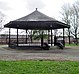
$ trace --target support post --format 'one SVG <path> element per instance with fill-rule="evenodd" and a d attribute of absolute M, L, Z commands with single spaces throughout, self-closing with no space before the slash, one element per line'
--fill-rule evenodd
<path fill-rule="evenodd" d="M 65 48 L 65 42 L 64 31 L 64 27 L 63 30 L 63 44 Z"/>
<path fill-rule="evenodd" d="M 31 44 L 33 42 L 32 37 L 32 29 L 31 32 Z"/>
<path fill-rule="evenodd" d="M 70 43 L 70 32 L 68 27 L 69 37 L 68 35 L 69 41 L 69 45 Z"/>
<path fill-rule="evenodd" d="M 42 30 L 41 41 L 41 46 L 43 46 L 43 32 Z"/>
<path fill-rule="evenodd" d="M 53 42 L 52 35 L 52 27 L 51 29 L 51 47 Z"/>
<path fill-rule="evenodd" d="M 9 29 L 9 44 L 8 44 L 10 48 L 10 27 Z"/>
<path fill-rule="evenodd" d="M 18 27 L 17 29 L 17 48 L 18 46 Z"/>
<path fill-rule="evenodd" d="M 26 45 L 27 43 L 27 29 L 26 31 Z"/>
<path fill-rule="evenodd" d="M 48 30 L 48 45 L 50 42 L 50 33 L 49 35 L 50 30 Z"/>

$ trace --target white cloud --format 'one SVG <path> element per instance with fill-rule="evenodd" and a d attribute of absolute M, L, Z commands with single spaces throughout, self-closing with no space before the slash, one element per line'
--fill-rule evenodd
<path fill-rule="evenodd" d="M 6 16 L 7 14 L 7 18 L 10 20 L 13 20 L 28 14 L 34 10 L 36 9 L 34 8 L 39 8 L 37 9 L 44 13 L 48 15 L 48 16 L 55 17 L 59 16 L 59 12 L 61 9 L 61 7 L 63 4 L 68 2 L 69 3 L 73 3 L 74 0 L 0 0 L 0 2 L 3 2 L 1 3 L 0 4 L 1 5 L 0 9 L 4 9 L 2 11 Z"/>
<path fill-rule="evenodd" d="M 25 1 L 27 4 L 27 9 L 30 10 L 34 10 L 35 8 L 39 8 L 40 9 L 44 8 L 44 5 L 43 0 L 25 0 Z"/>
<path fill-rule="evenodd" d="M 61 8 L 64 3 L 68 3 L 72 4 L 75 0 L 43 0 L 43 1 L 45 4 L 45 9 L 44 7 L 41 11 L 51 17 L 55 17 L 53 18 L 59 19 L 59 17 L 60 13 L 59 13 L 61 10 Z"/>
<path fill-rule="evenodd" d="M 38 8 L 39 11 L 42 12 L 47 15 L 51 17 L 56 17 L 54 18 L 59 19 L 59 11 L 61 10 L 61 6 L 65 3 L 71 3 L 71 4 L 76 0 L 0 0 L 0 10 L 1 8 L 0 12 L 1 11 L 7 16 L 6 20 L 9 21 L 17 19 L 26 15 L 34 11 L 36 7 L 37 8 Z"/>

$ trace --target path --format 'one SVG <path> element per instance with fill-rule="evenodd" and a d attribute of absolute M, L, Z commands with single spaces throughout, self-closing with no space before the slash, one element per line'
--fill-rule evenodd
<path fill-rule="evenodd" d="M 66 60 L 75 61 L 79 61 L 79 47 L 74 47 L 76 46 L 68 47 L 70 46 L 67 47 L 63 50 L 59 49 L 45 50 L 23 50 L 11 49 L 6 46 L 0 46 L 0 60 L 32 60 L 30 59 L 34 60 L 38 60 L 36 59 L 43 60 L 41 59 L 48 60 Z"/>

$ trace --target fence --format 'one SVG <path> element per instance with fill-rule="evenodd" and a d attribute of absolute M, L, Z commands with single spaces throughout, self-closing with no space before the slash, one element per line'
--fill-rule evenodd
<path fill-rule="evenodd" d="M 0 35 L 0 44 L 8 44 L 9 42 L 9 35 Z M 19 43 L 26 43 L 26 35 L 19 35 L 18 37 L 19 41 L 18 39 Z M 17 35 L 11 35 L 10 38 L 11 38 L 11 42 L 15 42 L 16 44 L 17 39 Z M 65 38 L 65 42 L 68 43 L 69 41 L 67 35 Z M 30 38 L 29 37 L 31 36 L 27 36 L 28 40 L 27 38 L 27 42 L 30 42 Z M 33 42 L 37 42 L 36 43 L 41 41 L 39 40 L 33 40 Z M 73 41 L 73 37 L 71 37 L 71 44 Z M 61 40 L 63 38 L 61 37 L 57 37 Z M 44 39 L 45 42 L 47 42 L 47 39 Z M 78 40 L 79 42 L 79 39 Z"/>
<path fill-rule="evenodd" d="M 9 35 L 0 35 L 0 44 L 8 44 L 9 42 Z M 23 44 L 26 43 L 26 35 L 18 35 L 18 38 L 19 44 Z M 12 43 L 16 43 L 17 41 L 17 35 L 11 35 L 10 38 L 10 42 Z M 28 34 L 27 41 L 29 43 L 31 43 L 31 40 L 29 35 Z M 39 40 L 33 40 L 33 43 L 39 43 L 41 41 Z"/>

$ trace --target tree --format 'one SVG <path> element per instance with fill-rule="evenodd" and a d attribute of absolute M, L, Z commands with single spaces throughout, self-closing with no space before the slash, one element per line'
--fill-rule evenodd
<path fill-rule="evenodd" d="M 35 40 L 38 39 L 39 41 L 42 35 L 42 31 L 43 33 L 43 37 L 47 39 L 47 33 L 46 32 L 48 31 L 44 30 L 33 30 L 33 39 Z"/>
<path fill-rule="evenodd" d="M 4 14 L 0 12 L 0 32 L 3 28 L 3 24 L 4 20 Z"/>
<path fill-rule="evenodd" d="M 41 38 L 41 45 L 43 45 L 43 40 L 44 42 L 43 38 L 46 39 L 48 38 L 47 31 L 48 30 L 33 30 L 32 38 L 35 40 L 40 40 Z"/>
<path fill-rule="evenodd" d="M 62 13 L 62 17 L 63 15 L 62 19 L 65 23 L 71 26 L 69 30 L 67 31 L 70 32 L 72 36 L 73 35 L 75 39 L 75 43 L 78 44 L 77 35 L 78 37 L 79 32 L 78 28 L 79 30 L 79 2 L 75 2 L 74 4 L 70 6 L 69 4 L 64 5 L 62 9 L 63 10 Z M 69 35 L 69 34 L 68 33 L 68 35 Z"/>
<path fill-rule="evenodd" d="M 77 35 L 78 37 L 79 32 L 78 28 L 79 30 L 79 6 L 76 2 L 74 5 L 73 3 L 73 6 L 71 10 L 71 24 L 72 28 L 71 29 L 71 33 L 75 38 L 76 44 L 78 44 Z"/>
<path fill-rule="evenodd" d="M 62 21 L 69 25 L 70 25 L 70 5 L 68 4 L 64 4 L 62 7 L 62 12 L 60 12 L 62 16 Z"/>

